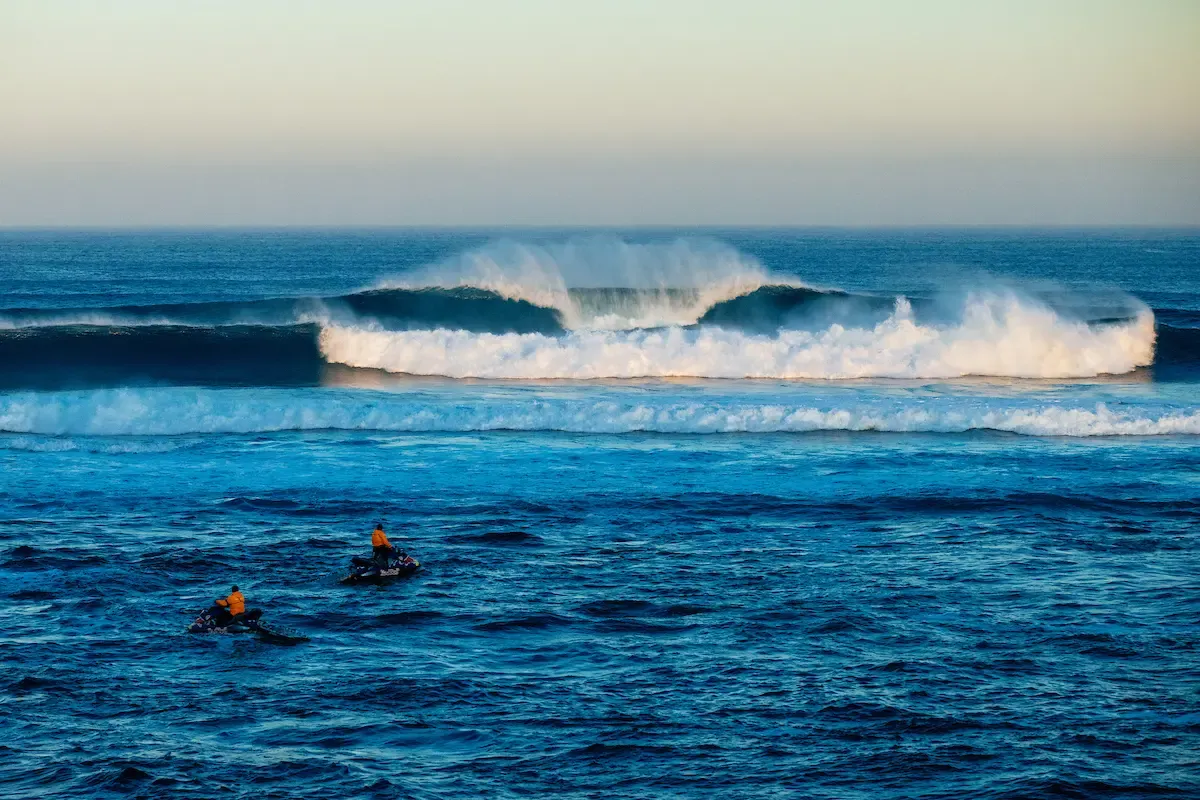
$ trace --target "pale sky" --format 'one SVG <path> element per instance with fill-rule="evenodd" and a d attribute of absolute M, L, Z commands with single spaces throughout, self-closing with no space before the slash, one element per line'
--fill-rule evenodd
<path fill-rule="evenodd" d="M 529 224 L 1200 224 L 1200 0 L 844 0 L 836 3 L 799 0 L 344 0 L 179 0 L 0 0 L 0 225 Z"/>

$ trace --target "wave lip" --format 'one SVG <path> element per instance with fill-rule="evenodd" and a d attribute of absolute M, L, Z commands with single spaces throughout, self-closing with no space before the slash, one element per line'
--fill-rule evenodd
<path fill-rule="evenodd" d="M 771 276 L 760 262 L 719 241 L 688 237 L 660 243 L 630 243 L 618 238 L 598 236 L 545 244 L 499 241 L 407 276 L 382 281 L 372 289 L 417 291 L 435 288 L 484 290 L 510 300 L 555 310 L 565 328 L 572 330 L 624 330 L 695 324 L 712 306 L 752 292 L 773 282 L 803 287 L 795 278 Z"/>
<path fill-rule="evenodd" d="M 857 431 L 955 433 L 989 430 L 1036 436 L 1111 436 L 1200 435 L 1200 406 L 1088 404 L 956 396 L 834 398 L 819 403 L 789 400 L 780 395 L 766 401 L 735 397 L 694 400 L 619 392 L 596 398 L 543 396 L 531 402 L 524 392 L 486 396 L 467 404 L 456 391 L 444 396 L 327 391 L 319 393 L 281 390 L 124 389 L 114 390 L 0 395 L 0 443 L 5 448 L 38 449 L 28 437 L 148 437 L 334 430 L 399 433 L 513 431 L 619 434 L 639 432 L 678 434 L 797 433 L 820 431 Z M 154 445 L 143 439 L 135 443 L 140 448 Z"/>
<path fill-rule="evenodd" d="M 661 377 L 805 379 L 1003 377 L 1028 378 L 1077 378 L 1126 373 L 1153 362 L 1155 335 L 1153 313 L 1143 307 L 1132 320 L 1100 325 L 1063 319 L 1051 310 L 1008 293 L 968 295 L 957 323 L 939 325 L 918 322 L 907 299 L 897 298 L 893 313 L 875 326 L 856 328 L 836 323 L 818 331 L 785 329 L 772 336 L 709 327 L 627 331 L 572 331 L 563 336 L 474 334 L 461 331 L 389 331 L 376 326 L 324 326 L 318 341 L 326 361 L 399 373 L 466 378 L 523 379 L 573 379 Z"/>

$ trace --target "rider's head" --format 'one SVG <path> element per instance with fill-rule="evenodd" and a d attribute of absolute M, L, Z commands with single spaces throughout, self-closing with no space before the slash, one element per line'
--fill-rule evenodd
<path fill-rule="evenodd" d="M 378 522 L 375 527 L 376 530 L 382 530 L 383 526 L 382 522 Z"/>
<path fill-rule="evenodd" d="M 232 588 L 232 592 L 238 592 L 239 590 L 237 585 L 233 585 Z"/>

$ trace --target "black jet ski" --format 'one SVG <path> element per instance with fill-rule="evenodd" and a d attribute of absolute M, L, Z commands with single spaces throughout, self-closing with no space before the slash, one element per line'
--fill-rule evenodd
<path fill-rule="evenodd" d="M 351 573 L 341 580 L 341 584 L 358 584 L 362 583 L 377 584 L 412 575 L 420 568 L 420 563 L 402 551 L 395 551 L 389 559 L 386 565 L 382 565 L 373 558 L 361 557 L 356 556 L 351 559 Z"/>
<path fill-rule="evenodd" d="M 261 621 L 262 609 L 248 609 L 242 614 L 232 617 L 225 608 L 215 604 L 200 614 L 188 628 L 188 633 L 207 633 L 236 634 L 249 633 L 257 635 L 262 640 L 280 644 L 290 644 L 308 641 L 308 637 L 293 631 L 277 626 L 270 626 Z"/>

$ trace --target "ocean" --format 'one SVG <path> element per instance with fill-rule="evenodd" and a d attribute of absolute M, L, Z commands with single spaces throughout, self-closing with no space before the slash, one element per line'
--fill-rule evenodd
<path fill-rule="evenodd" d="M 1200 798 L 1200 235 L 1195 230 L 376 230 L 5 231 L 0 234 L 0 792 L 6 798 L 86 797 L 643 798 Z M 186 633 L 189 623 L 235 583 L 266 620 L 309 638 L 289 647 L 250 635 Z M 374 587 L 339 584 L 377 522 L 423 566 L 413 577 Z"/>

